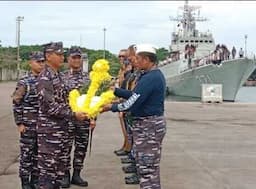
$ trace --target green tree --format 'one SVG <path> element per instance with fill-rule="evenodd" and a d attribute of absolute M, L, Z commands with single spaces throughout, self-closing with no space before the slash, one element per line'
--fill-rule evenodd
<path fill-rule="evenodd" d="M 158 48 L 156 52 L 158 60 L 158 61 L 162 61 L 169 55 L 169 51 L 167 49 L 163 48 L 159 48 L 159 50 Z"/>
<path fill-rule="evenodd" d="M 105 59 L 109 61 L 110 65 L 110 73 L 112 76 L 116 76 L 120 67 L 117 56 L 113 54 L 108 51 L 105 51 Z M 82 51 L 86 53 L 87 53 L 88 57 L 89 65 L 89 72 L 92 68 L 92 66 L 95 61 L 103 58 L 103 50 L 97 50 L 87 49 L 83 48 Z"/>
<path fill-rule="evenodd" d="M 17 57 L 17 48 L 15 47 L 1 47 L 0 50 L 0 66 L 3 67 L 3 66 L 8 67 L 12 66 L 14 68 L 18 67 L 17 66 L 16 55 Z M 43 49 L 41 45 L 23 45 L 21 46 L 20 47 L 21 69 L 23 69 L 28 70 L 29 68 L 28 62 L 29 58 L 29 54 L 33 51 L 42 51 Z M 117 56 L 108 51 L 105 51 L 105 54 L 106 58 L 110 63 L 110 73 L 112 76 L 116 76 L 118 74 L 119 66 L 118 60 Z M 89 65 L 89 70 L 91 70 L 92 64 L 97 60 L 103 58 L 103 50 L 96 50 L 84 48 L 82 48 L 82 51 L 88 55 Z M 67 69 L 67 65 L 65 64 L 64 64 L 62 68 L 62 70 Z M 66 57 L 67 48 L 64 48 L 65 52 L 65 57 Z M 67 60 L 65 58 L 65 63 Z"/>
<path fill-rule="evenodd" d="M 13 69 L 13 70 L 17 68 L 17 64 L 16 55 L 12 52 L 16 52 L 12 49 L 14 48 L 6 47 L 8 48 L 0 48 L 0 67 L 3 68 Z"/>
<path fill-rule="evenodd" d="M 41 51 L 43 50 L 41 46 L 39 45 L 35 45 L 27 46 L 24 45 L 20 46 L 20 58 L 23 60 L 28 60 L 29 58 L 30 53 L 33 51 Z"/>

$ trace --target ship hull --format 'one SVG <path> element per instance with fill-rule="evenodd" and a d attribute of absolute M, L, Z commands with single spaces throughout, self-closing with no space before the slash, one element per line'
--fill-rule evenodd
<path fill-rule="evenodd" d="M 199 67 L 194 68 L 179 74 L 180 75 L 170 75 L 170 73 L 178 73 L 177 66 L 175 64 L 179 65 L 179 62 L 175 63 L 171 63 L 170 65 L 166 65 L 160 68 L 165 76 L 167 85 L 167 89 L 169 93 L 175 95 L 179 96 L 196 97 L 201 98 L 201 84 L 222 84 L 223 88 L 222 93 L 224 101 L 235 101 L 236 95 L 238 91 L 242 86 L 246 80 L 255 69 L 255 61 L 251 59 L 242 58 L 238 59 L 224 61 L 219 65 L 210 64 Z"/>

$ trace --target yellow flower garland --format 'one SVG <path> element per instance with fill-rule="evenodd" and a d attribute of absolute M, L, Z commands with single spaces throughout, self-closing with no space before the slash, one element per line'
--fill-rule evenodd
<path fill-rule="evenodd" d="M 73 112 L 83 112 L 87 113 L 90 118 L 95 118 L 100 112 L 103 105 L 110 103 L 115 97 L 113 93 L 113 91 L 109 90 L 105 92 L 103 92 L 98 99 L 95 95 L 100 86 L 103 81 L 107 81 L 111 80 L 111 77 L 108 72 L 109 70 L 109 63 L 107 60 L 103 59 L 99 59 L 94 63 L 92 67 L 92 71 L 90 73 L 90 78 L 91 82 L 88 90 L 86 96 L 80 95 L 79 91 L 75 89 L 70 92 L 69 95 L 69 104 Z M 81 105 L 80 103 L 79 105 L 78 101 L 80 102 L 82 97 L 84 99 Z"/>

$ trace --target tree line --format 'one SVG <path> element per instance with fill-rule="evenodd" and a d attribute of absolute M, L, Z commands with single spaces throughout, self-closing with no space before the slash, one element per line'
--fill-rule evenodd
<path fill-rule="evenodd" d="M 0 68 L 2 67 L 6 68 L 15 69 L 17 68 L 17 48 L 15 47 L 0 47 Z M 20 61 L 21 69 L 27 70 L 29 69 L 28 62 L 29 58 L 29 54 L 33 51 L 41 51 L 43 50 L 41 46 L 39 45 L 24 45 L 20 46 Z M 89 70 L 91 70 L 92 64 L 98 59 L 104 58 L 103 57 L 103 50 L 97 50 L 89 49 L 82 47 L 81 49 L 83 53 L 86 53 L 88 57 Z M 105 57 L 110 63 L 110 74 L 114 76 L 116 76 L 120 67 L 117 56 L 106 50 L 105 53 Z M 64 48 L 65 62 L 62 69 L 66 69 L 67 67 L 66 61 L 66 56 L 68 48 Z"/>
<path fill-rule="evenodd" d="M 17 65 L 17 48 L 15 47 L 0 47 L 0 68 L 5 67 L 3 68 L 16 69 Z M 29 58 L 29 55 L 31 51 L 41 51 L 42 47 L 39 45 L 22 45 L 21 47 L 20 45 L 20 50 L 21 68 L 26 70 L 30 69 L 27 62 Z M 103 57 L 103 50 L 98 50 L 88 49 L 84 47 L 82 47 L 82 52 L 87 54 L 88 58 L 89 68 L 89 70 L 91 70 L 92 64 L 98 59 L 104 58 Z M 118 75 L 118 71 L 120 68 L 120 64 L 119 66 L 117 55 L 113 54 L 107 50 L 106 49 L 105 54 L 106 59 L 110 62 L 110 74 L 114 76 Z M 163 60 L 168 56 L 169 52 L 167 49 L 163 48 L 159 48 L 157 51 L 157 57 L 159 61 Z M 256 70 L 255 70 L 248 79 L 251 80 L 256 80 Z M 67 64 L 64 64 L 62 69 L 63 69 L 67 68 Z M 68 48 L 64 48 L 65 52 L 67 52 Z M 66 60 L 65 58 L 65 62 L 67 62 Z"/>

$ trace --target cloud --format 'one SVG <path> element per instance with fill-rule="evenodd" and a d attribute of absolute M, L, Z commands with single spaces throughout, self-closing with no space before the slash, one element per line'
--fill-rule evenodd
<path fill-rule="evenodd" d="M 25 18 L 21 25 L 21 44 L 45 43 L 49 41 L 62 40 L 66 46 L 73 44 L 80 45 L 80 35 L 82 38 L 82 44 L 89 48 L 93 48 L 98 49 L 103 48 L 103 27 L 107 27 L 106 36 L 106 48 L 115 53 L 116 53 L 122 48 L 127 47 L 131 44 L 135 43 L 148 42 L 154 43 L 158 46 L 168 48 L 171 40 L 171 32 L 175 29 L 176 23 L 169 20 L 169 16 L 175 17 L 178 13 L 177 9 L 185 4 L 183 1 L 87 1 L 25 1 L 4 2 L 0 2 L 0 15 L 3 19 L 1 21 L 0 39 L 3 45 L 15 45 L 15 39 L 16 25 L 15 20 L 16 16 L 24 16 Z M 256 48 L 254 31 L 256 31 L 256 24 L 252 21 L 254 13 L 256 9 L 256 2 L 250 1 L 190 1 L 189 3 L 197 6 L 201 5 L 202 9 L 200 11 L 201 15 L 209 18 L 209 22 L 198 23 L 198 28 L 203 31 L 210 29 L 215 37 L 216 43 L 225 43 L 230 46 L 234 44 L 240 46 L 244 46 L 244 34 L 248 34 L 248 46 L 252 51 L 256 51 Z"/>

